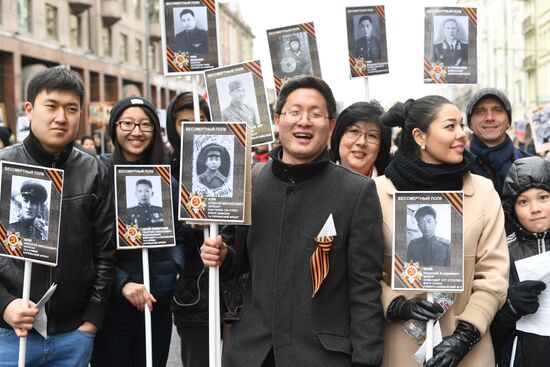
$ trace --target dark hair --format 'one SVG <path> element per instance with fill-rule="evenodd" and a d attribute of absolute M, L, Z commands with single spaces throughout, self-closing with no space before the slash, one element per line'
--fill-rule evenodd
<path fill-rule="evenodd" d="M 182 16 L 186 14 L 191 14 L 194 18 L 195 16 L 194 12 L 190 9 L 183 9 L 180 13 L 179 18 L 180 16 L 180 20 Z"/>
<path fill-rule="evenodd" d="M 278 96 L 275 111 L 276 114 L 280 114 L 288 98 L 289 94 L 298 89 L 315 89 L 324 97 L 329 115 L 330 121 L 336 117 L 336 102 L 331 89 L 327 83 L 321 79 L 313 76 L 298 76 L 290 79 L 284 84 Z"/>
<path fill-rule="evenodd" d="M 371 24 L 372 26 L 373 22 L 372 19 L 370 15 L 364 15 L 360 17 L 359 20 L 358 24 L 362 24 L 363 21 L 368 20 Z"/>
<path fill-rule="evenodd" d="M 374 165 L 375 165 L 379 175 L 382 175 L 386 166 L 388 165 L 390 158 L 391 134 L 391 130 L 383 126 L 379 122 L 379 118 L 385 111 L 376 99 L 369 102 L 357 102 L 349 106 L 340 113 L 336 121 L 336 125 L 331 138 L 331 148 L 332 160 L 336 162 L 340 160 L 339 147 L 341 141 L 344 133 L 349 126 L 359 121 L 373 122 L 380 126 L 381 134 L 380 149 Z"/>
<path fill-rule="evenodd" d="M 171 111 L 171 116 L 170 116 L 172 123 L 176 123 L 175 119 L 178 112 L 185 109 L 194 110 L 193 97 L 193 92 L 183 92 L 183 93 L 175 97 L 173 101 L 173 105 Z M 204 113 L 209 122 L 211 118 L 209 108 L 207 102 L 199 95 L 199 107 L 200 111 Z"/>
<path fill-rule="evenodd" d="M 412 132 L 415 128 L 419 128 L 422 132 L 427 133 L 429 127 L 439 112 L 443 105 L 454 104 L 444 97 L 437 95 L 429 95 L 416 100 L 412 99 L 407 100 L 405 103 L 397 102 L 387 111 L 380 117 L 380 123 L 386 127 L 400 127 L 403 129 L 399 143 L 399 150 L 410 157 L 417 156 L 418 151 L 418 147 L 412 136 Z"/>
<path fill-rule="evenodd" d="M 84 144 L 85 139 L 86 140 L 91 140 L 94 144 L 95 146 L 95 142 L 92 136 L 88 135 L 85 135 L 80 138 L 81 145 Z"/>
<path fill-rule="evenodd" d="M 64 67 L 59 66 L 57 67 L 49 68 L 38 73 L 30 80 L 27 89 L 27 101 L 28 101 L 34 104 L 36 97 L 39 93 L 45 90 L 48 92 L 55 90 L 73 92 L 79 96 L 81 108 L 84 100 L 84 88 L 82 80 L 78 74 Z"/>
<path fill-rule="evenodd" d="M 415 212 L 415 218 L 417 221 L 418 222 L 423 217 L 430 215 L 435 219 L 437 218 L 437 215 L 435 210 L 430 206 L 424 206 L 420 208 Z"/>
<path fill-rule="evenodd" d="M 139 179 L 136 183 L 136 187 L 141 184 L 149 186 L 151 188 L 153 188 L 152 182 L 150 180 L 146 179 Z"/>

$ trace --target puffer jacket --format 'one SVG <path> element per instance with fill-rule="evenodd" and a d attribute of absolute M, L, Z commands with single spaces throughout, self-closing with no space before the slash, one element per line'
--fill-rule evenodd
<path fill-rule="evenodd" d="M 47 331 L 49 336 L 77 329 L 85 321 L 91 322 L 100 328 L 106 312 L 114 274 L 114 254 L 115 248 L 112 235 L 115 229 L 113 202 L 111 194 L 112 190 L 106 190 L 106 169 L 95 157 L 70 145 L 57 159 L 43 149 L 38 139 L 31 133 L 23 143 L 6 148 L 0 152 L 0 160 L 64 169 L 64 178 L 59 239 L 58 262 L 56 268 L 40 264 L 33 264 L 31 285 L 30 300 L 36 302 L 41 298 L 53 282 L 57 283 L 57 289 L 46 306 L 48 320 Z M 0 315 L 11 301 L 22 296 L 24 262 L 5 257 L 0 257 Z M 0 327 L 11 328 L 4 320 L 0 318 Z"/>
<path fill-rule="evenodd" d="M 526 190 L 533 188 L 538 188 L 550 192 L 550 163 L 539 157 L 529 157 L 517 160 L 513 163 L 505 180 L 503 189 L 502 200 L 507 225 L 514 230 L 507 238 L 510 257 L 510 284 L 517 284 L 519 279 L 514 265 L 514 261 L 536 255 L 550 250 L 550 227 L 546 232 L 538 233 L 531 233 L 525 230 L 519 222 L 515 214 L 514 207 L 517 197 Z M 509 314 L 501 310 L 496 315 L 491 326 L 491 331 L 495 352 L 495 357 L 499 366 L 506 367 L 541 366 L 547 364 L 546 357 L 550 352 L 550 339 L 546 336 L 541 336 L 516 330 L 516 318 L 512 318 Z M 515 355 L 511 355 L 516 342 Z"/>

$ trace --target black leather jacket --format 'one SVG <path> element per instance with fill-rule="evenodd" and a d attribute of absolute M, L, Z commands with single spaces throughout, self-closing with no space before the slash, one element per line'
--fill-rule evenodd
<path fill-rule="evenodd" d="M 64 169 L 64 179 L 57 268 L 34 263 L 32 269 L 30 300 L 36 303 L 54 281 L 58 284 L 57 289 L 46 306 L 48 321 L 48 334 L 52 335 L 74 330 L 87 320 L 100 328 L 106 312 L 114 274 L 114 258 L 115 246 L 112 240 L 114 231 L 114 211 L 111 190 L 105 190 L 106 168 L 93 156 L 70 145 L 57 159 L 44 150 L 35 136 L 31 133 L 22 144 L 15 145 L 0 151 L 0 159 L 7 161 Z M 0 257 L 0 315 L 11 301 L 22 296 L 24 262 L 5 257 Z M 4 320 L 0 317 L 0 327 L 11 328 Z"/>

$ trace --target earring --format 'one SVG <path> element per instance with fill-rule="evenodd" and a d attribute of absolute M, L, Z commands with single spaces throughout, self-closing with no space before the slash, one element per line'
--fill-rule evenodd
<path fill-rule="evenodd" d="M 425 150 L 426 149 L 425 145 L 422 145 L 420 146 L 421 150 Z"/>

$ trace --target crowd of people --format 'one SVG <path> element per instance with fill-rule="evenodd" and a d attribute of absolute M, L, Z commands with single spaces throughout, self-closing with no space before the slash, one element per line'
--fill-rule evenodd
<path fill-rule="evenodd" d="M 550 338 L 515 329 L 520 317 L 536 313 L 546 284 L 538 280 L 520 280 L 513 261 L 547 252 L 550 246 L 550 162 L 516 148 L 507 133 L 512 121 L 512 107 L 505 93 L 485 87 L 473 96 L 464 114 L 473 134 L 471 140 L 465 131 L 462 111 L 451 101 L 436 94 L 396 103 L 386 111 L 377 101 L 356 102 L 337 114 L 336 102 L 329 85 L 317 77 L 297 77 L 286 82 L 279 93 L 273 115 L 279 143 L 271 150 L 261 145 L 254 154 L 251 226 L 225 226 L 217 238 L 204 238 L 202 226 L 175 222 L 176 247 L 150 249 L 150 289 L 145 288 L 140 251 L 116 251 L 114 184 L 114 165 L 172 165 L 172 205 L 177 211 L 181 123 L 195 120 L 192 92 L 175 95 L 167 111 L 166 131 L 173 153 L 166 155 L 159 118 L 152 103 L 140 97 L 123 98 L 112 107 L 108 130 L 113 147 L 111 154 L 95 150 L 94 138 L 82 137 L 81 146 L 75 143 L 84 97 L 84 86 L 77 74 L 62 68 L 51 68 L 37 74 L 30 82 L 25 107 L 31 130 L 24 142 L 0 150 L 1 160 L 64 169 L 64 181 L 57 268 L 34 264 L 29 306 L 22 305 L 24 263 L 0 255 L 0 365 L 17 366 L 19 337 L 27 337 L 27 366 L 145 366 L 144 308 L 151 309 L 153 366 L 166 366 L 173 322 L 181 338 L 181 362 L 185 367 L 208 366 L 208 267 L 220 266 L 222 311 L 224 318 L 223 366 L 418 366 L 412 357 L 420 346 L 403 328 L 409 320 L 438 320 L 442 336 L 424 367 L 542 366 L 550 346 Z M 457 292 L 449 309 L 428 300 L 426 290 L 402 291 L 392 287 L 393 240 L 396 235 L 393 196 L 398 192 L 462 191 L 463 195 L 463 291 Z M 434 229 L 439 214 L 430 206 L 422 206 L 411 215 L 421 235 L 408 243 L 407 258 L 423 258 L 432 266 L 445 268 L 453 261 L 449 240 L 437 236 Z M 151 181 L 141 180 L 134 184 L 139 203 L 132 211 L 137 224 L 153 215 Z M 46 307 L 47 337 L 32 329 L 38 313 L 37 302 L 54 281 L 58 287 Z M 20 194 L 30 203 L 41 201 L 40 188 L 25 187 Z M 200 121 L 211 120 L 207 102 L 199 98 Z M 392 128 L 400 127 L 397 151 L 391 154 Z M 208 158 L 220 160 L 214 148 Z"/>

